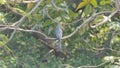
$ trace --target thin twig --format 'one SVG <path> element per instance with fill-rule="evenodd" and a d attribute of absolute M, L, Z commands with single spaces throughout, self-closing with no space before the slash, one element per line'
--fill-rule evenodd
<path fill-rule="evenodd" d="M 47 17 L 53 21 L 54 22 L 59 22 L 55 20 L 49 15 L 47 8 L 45 8 L 45 10 Z"/>
<path fill-rule="evenodd" d="M 40 0 L 35 6 L 28 14 L 23 16 L 20 20 L 13 24 L 12 26 L 13 26 L 17 25 L 16 26 L 14 30 L 9 39 L 9 41 L 12 39 L 17 30 L 17 29 L 22 23 L 25 19 L 27 15 L 28 15 L 32 14 L 35 10 L 36 9 L 37 9 L 43 0 Z"/>
<path fill-rule="evenodd" d="M 84 24 L 79 25 L 72 33 L 68 35 L 63 37 L 62 39 L 64 39 L 68 38 L 72 36 L 81 28 L 83 27 L 81 26 L 87 25 L 87 23 L 91 22 L 96 16 L 107 13 L 111 13 L 111 11 L 103 11 L 105 12 L 101 12 L 94 14 L 86 20 L 82 23 Z"/>
<path fill-rule="evenodd" d="M 45 37 L 46 38 L 48 38 L 48 36 L 43 33 L 39 31 L 33 30 L 26 30 L 21 28 L 17 28 L 17 30 L 22 31 L 28 32 L 37 33 Z M 11 27 L 7 29 L 14 29 L 12 30 L 16 29 L 14 27 Z"/>
<path fill-rule="evenodd" d="M 11 12 L 20 16 L 24 16 L 22 14 L 17 12 L 18 11 L 14 11 L 14 9 L 8 4 L 5 5 L 5 6 L 7 10 L 11 11 Z"/>
<path fill-rule="evenodd" d="M 28 3 L 26 4 L 31 3 L 35 3 L 39 1 L 40 0 L 32 0 L 28 1 L 24 0 L 8 0 L 9 3 L 14 3 L 15 2 L 19 4 L 20 3 Z"/>
<path fill-rule="evenodd" d="M 111 17 L 115 15 L 118 11 L 116 10 L 110 14 L 107 18 L 103 18 L 105 19 L 101 22 L 93 26 L 91 26 L 91 28 L 95 28 L 102 25 L 111 19 Z"/>
<path fill-rule="evenodd" d="M 109 15 L 108 17 L 103 19 L 103 21 L 93 26 L 90 27 L 95 28 L 104 24 L 108 22 L 106 21 L 109 21 L 119 10 L 120 12 L 120 4 L 119 0 L 116 0 L 115 3 L 116 10 Z"/>
<path fill-rule="evenodd" d="M 52 6 L 57 10 L 55 11 L 59 11 L 60 8 L 55 5 L 54 0 L 51 0 L 51 1 Z"/>
<path fill-rule="evenodd" d="M 107 61 L 105 62 L 104 62 L 98 65 L 94 66 L 81 66 L 77 68 L 96 68 L 101 67 L 110 62 L 111 61 Z"/>
<path fill-rule="evenodd" d="M 29 1 L 22 1 L 22 3 L 35 3 L 39 1 L 40 0 L 33 0 Z"/>
<path fill-rule="evenodd" d="M 23 16 L 20 20 L 16 22 L 16 23 L 19 25 L 15 26 L 15 28 L 10 37 L 8 41 L 9 42 L 14 36 L 17 30 L 17 29 L 22 22 L 23 22 L 26 17 L 27 16 Z M 18 23 L 19 23 L 20 24 L 18 24 Z"/>

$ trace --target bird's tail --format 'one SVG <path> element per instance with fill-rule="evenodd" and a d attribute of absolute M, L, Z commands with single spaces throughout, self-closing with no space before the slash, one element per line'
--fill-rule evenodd
<path fill-rule="evenodd" d="M 58 42 L 58 49 L 61 51 L 62 50 L 61 39 L 59 39 Z"/>

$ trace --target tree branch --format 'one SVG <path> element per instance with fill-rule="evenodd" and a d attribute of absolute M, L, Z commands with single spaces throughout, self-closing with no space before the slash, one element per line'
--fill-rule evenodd
<path fill-rule="evenodd" d="M 119 10 L 120 12 L 120 4 L 119 0 L 115 0 L 115 4 L 116 10 L 110 14 L 106 19 L 106 17 L 103 19 L 104 20 L 99 23 L 93 26 L 90 27 L 95 28 L 104 24 L 108 22 L 106 21 L 109 21 Z"/>
<path fill-rule="evenodd" d="M 96 68 L 101 67 L 110 62 L 111 61 L 108 61 L 104 62 L 96 66 L 81 66 L 77 68 Z"/>
<path fill-rule="evenodd" d="M 15 28 L 9 39 L 9 42 L 11 40 L 16 32 L 17 28 L 21 25 L 24 20 L 25 20 L 26 16 L 32 14 L 35 10 L 35 8 L 36 10 L 38 6 L 39 8 L 39 6 L 43 0 L 40 0 L 30 12 L 26 15 L 25 15 L 18 21 L 11 25 L 16 27 Z M 15 26 L 15 25 L 16 25 L 17 26 Z"/>
<path fill-rule="evenodd" d="M 53 21 L 54 22 L 59 22 L 55 20 L 49 15 L 48 10 L 46 7 L 45 10 L 47 17 Z"/>
<path fill-rule="evenodd" d="M 15 3 L 13 2 L 18 3 L 35 3 L 39 1 L 40 0 L 29 0 L 31 1 L 25 0 L 7 0 L 7 2 L 11 3 Z"/>
<path fill-rule="evenodd" d="M 102 22 L 99 23 L 93 26 L 90 27 L 95 28 L 102 25 L 108 21 L 109 21 L 111 17 L 115 15 L 118 11 L 119 10 L 116 10 L 110 14 L 107 18 L 105 17 Z"/>
<path fill-rule="evenodd" d="M 52 6 L 57 10 L 55 11 L 59 11 L 60 8 L 55 5 L 54 0 L 51 0 L 51 1 Z"/>
<path fill-rule="evenodd" d="M 74 35 L 79 29 L 82 28 L 84 25 L 87 25 L 87 23 L 91 22 L 91 20 L 93 20 L 97 16 L 102 14 L 105 14 L 105 13 L 111 13 L 111 11 L 104 11 L 104 12 L 100 12 L 92 15 L 92 16 L 88 18 L 87 20 L 83 22 L 84 23 L 78 26 L 73 32 L 70 34 L 69 35 L 65 36 L 62 39 L 65 39 L 68 38 Z M 22 30 L 22 31 L 26 31 L 26 32 L 34 32 L 34 30 L 24 30 L 24 29 L 20 29 L 20 28 L 18 28 L 18 24 L 16 29 L 16 26 L 13 24 L 13 25 L 9 25 L 15 28 L 11 28 L 15 30 Z M 43 33 L 41 33 L 39 31 L 35 31 L 35 32 L 37 32 L 41 34 L 45 37 L 45 39 L 51 39 L 51 40 L 55 40 L 56 38 L 49 37 Z M 18 23 L 21 24 L 21 22 L 23 22 L 24 19 L 25 19 L 25 16 L 22 17 L 19 21 L 16 22 Z M 13 35 L 11 35 L 11 39 L 13 37 L 14 34 L 12 33 Z M 1 28 L 1 30 L 4 28 Z M 11 29 L 10 27 L 9 29 Z M 16 31 L 13 31 L 16 32 Z M 18 28 L 18 29 L 17 29 Z"/>
<path fill-rule="evenodd" d="M 54 47 L 52 43 L 53 43 L 53 40 L 49 39 L 46 38 L 50 38 L 48 36 L 43 33 L 39 31 L 33 30 L 27 30 L 26 28 L 26 30 L 18 27 L 17 29 L 16 28 L 15 26 L 7 25 L 0 25 L 0 30 L 6 29 L 15 30 L 15 28 L 17 30 L 27 32 L 32 33 L 32 37 L 33 36 L 37 39 L 39 40 L 37 41 L 39 41 L 43 44 L 49 48 L 54 50 L 56 52 L 54 53 L 58 55 L 62 55 L 62 57 L 66 59 L 67 55 L 66 57 L 66 54 L 69 54 L 66 49 L 63 49 L 63 51 L 58 51 L 57 48 Z M 35 35 L 33 35 L 33 34 L 34 34 Z M 37 36 L 38 35 L 40 36 Z M 54 37 L 54 39 L 55 39 L 55 38 Z"/>
<path fill-rule="evenodd" d="M 86 25 L 93 20 L 96 16 L 107 13 L 111 13 L 111 11 L 103 11 L 105 12 L 101 12 L 94 14 L 86 20 L 80 25 L 70 34 L 66 36 L 65 36 L 61 39 L 65 39 L 68 38 L 72 36 L 81 28 L 85 25 Z"/>

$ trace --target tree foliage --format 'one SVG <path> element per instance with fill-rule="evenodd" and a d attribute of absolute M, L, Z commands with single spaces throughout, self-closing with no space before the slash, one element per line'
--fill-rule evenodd
<path fill-rule="evenodd" d="M 0 67 L 5 68 L 65 68 L 75 68 L 73 67 L 82 68 L 96 68 L 100 67 L 111 68 L 119 68 L 120 62 L 120 8 L 120 1 L 118 0 L 0 0 L 0 59 Z M 62 22 L 63 37 L 62 38 L 62 46 L 63 50 L 62 51 L 58 51 L 57 46 L 57 41 L 55 35 L 55 30 L 56 26 L 61 22 Z"/>

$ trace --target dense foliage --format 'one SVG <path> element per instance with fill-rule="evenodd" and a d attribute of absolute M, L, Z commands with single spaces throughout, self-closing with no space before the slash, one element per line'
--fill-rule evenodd
<path fill-rule="evenodd" d="M 120 1 L 118 0 L 0 0 L 0 68 L 72 68 L 76 67 L 81 68 L 99 68 L 97 67 L 104 68 L 119 68 L 120 64 Z M 62 22 L 63 36 L 62 43 L 63 51 L 61 52 L 57 52 L 56 45 L 55 27 L 60 23 L 58 22 Z"/>

